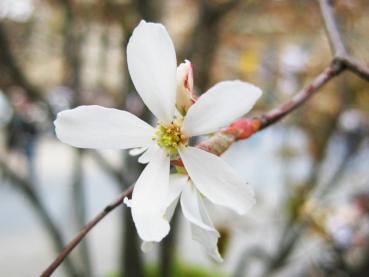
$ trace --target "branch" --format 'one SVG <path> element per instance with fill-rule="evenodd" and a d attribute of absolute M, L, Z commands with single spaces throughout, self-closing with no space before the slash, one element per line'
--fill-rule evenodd
<path fill-rule="evenodd" d="M 349 70 L 364 80 L 369 81 L 369 67 L 363 63 L 357 60 L 348 53 L 345 46 L 340 32 L 338 28 L 334 13 L 334 9 L 332 5 L 332 0 L 319 0 L 320 7 L 322 15 L 325 25 L 327 36 L 329 40 L 331 49 L 334 55 L 336 61 L 343 64 Z"/>
<path fill-rule="evenodd" d="M 338 29 L 336 19 L 335 21 L 334 11 L 331 0 L 319 0 L 320 7 L 324 22 L 327 34 L 330 44 L 332 51 L 336 57 L 343 57 L 347 55 L 347 52 L 342 39 L 340 31 Z"/>
<path fill-rule="evenodd" d="M 274 123 L 278 121 L 294 110 L 299 107 L 324 85 L 334 77 L 341 73 L 344 68 L 340 63 L 334 62 L 321 73 L 307 86 L 301 90 L 290 100 L 280 106 L 261 116 L 257 118 L 261 123 L 259 130 L 263 129 Z"/>
<path fill-rule="evenodd" d="M 348 56 L 343 58 L 342 57 L 341 61 L 347 68 L 349 70 L 361 78 L 369 82 L 369 68 L 368 66 L 352 57 Z"/>
<path fill-rule="evenodd" d="M 123 203 L 124 198 L 130 196 L 133 190 L 133 185 L 128 188 L 128 189 L 121 193 L 117 199 L 107 206 L 96 216 L 80 230 L 80 232 L 75 236 L 73 240 L 68 243 L 60 254 L 48 268 L 42 273 L 40 277 L 45 277 L 50 276 L 63 261 L 68 255 L 81 241 L 94 226 L 98 223 L 108 214 L 117 207 Z"/>

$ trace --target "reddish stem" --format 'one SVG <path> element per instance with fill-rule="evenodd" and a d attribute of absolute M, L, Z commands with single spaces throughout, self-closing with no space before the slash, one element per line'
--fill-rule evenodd
<path fill-rule="evenodd" d="M 344 69 L 343 63 L 338 62 L 334 62 L 328 67 L 313 80 L 309 85 L 302 89 L 291 99 L 285 103 L 278 107 L 265 114 L 258 117 L 259 120 L 261 121 L 260 130 L 278 121 L 291 112 L 300 106 L 331 79 L 341 73 Z"/>

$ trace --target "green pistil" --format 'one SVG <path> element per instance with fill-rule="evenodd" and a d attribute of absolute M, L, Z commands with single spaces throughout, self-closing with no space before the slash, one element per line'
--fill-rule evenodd
<path fill-rule="evenodd" d="M 167 151 L 169 155 L 173 156 L 177 154 L 178 154 L 178 147 L 181 145 L 186 144 L 187 140 L 183 134 L 181 134 L 181 127 L 179 124 L 175 123 L 171 123 L 170 125 L 166 126 L 159 124 L 156 131 L 154 138 L 159 146 L 163 148 Z"/>

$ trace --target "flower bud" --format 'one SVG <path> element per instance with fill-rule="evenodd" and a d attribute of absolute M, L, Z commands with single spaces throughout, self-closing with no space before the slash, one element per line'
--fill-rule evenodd
<path fill-rule="evenodd" d="M 191 62 L 185 59 L 185 62 L 180 64 L 177 68 L 177 77 L 176 100 L 176 106 L 179 112 L 183 115 L 185 115 L 190 106 L 195 102 L 194 97 L 194 91 L 193 72 Z"/>

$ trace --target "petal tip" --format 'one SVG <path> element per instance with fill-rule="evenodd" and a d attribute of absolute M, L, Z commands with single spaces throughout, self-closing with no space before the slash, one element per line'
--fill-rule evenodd
<path fill-rule="evenodd" d="M 141 248 L 142 252 L 146 253 L 151 252 L 154 246 L 154 242 L 150 241 L 143 241 L 141 245 Z"/>
<path fill-rule="evenodd" d="M 63 139 L 62 123 L 62 122 L 65 118 L 65 116 L 69 110 L 64 111 L 60 112 L 59 112 L 56 117 L 56 118 L 53 122 L 53 124 L 55 128 L 55 135 L 60 141 L 64 142 Z"/>
<path fill-rule="evenodd" d="M 256 203 L 255 194 L 253 190 L 249 185 L 247 188 L 247 191 L 245 199 L 245 205 L 243 205 L 243 207 L 236 210 L 236 212 L 240 215 L 244 215 L 250 211 L 255 205 Z"/>
<path fill-rule="evenodd" d="M 211 254 L 211 257 L 218 263 L 223 263 L 224 261 L 224 260 L 221 255 L 220 255 L 218 251 L 216 251 L 216 253 Z"/>

